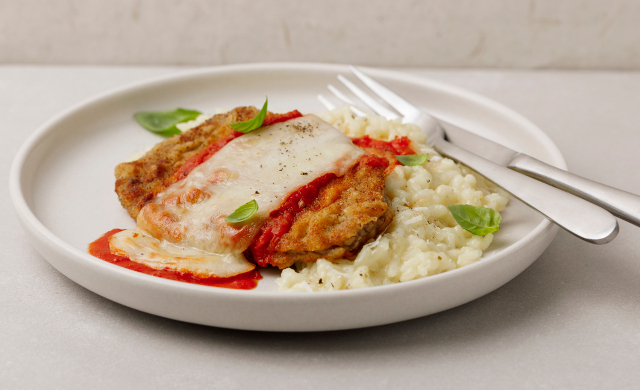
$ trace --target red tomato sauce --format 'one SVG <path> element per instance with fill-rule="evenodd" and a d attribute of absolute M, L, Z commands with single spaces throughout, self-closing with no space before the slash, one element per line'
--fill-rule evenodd
<path fill-rule="evenodd" d="M 89 245 L 88 251 L 91 255 L 124 268 L 150 275 L 167 279 L 195 284 L 217 287 L 248 290 L 255 288 L 262 277 L 258 270 L 254 270 L 228 278 L 199 278 L 187 273 L 183 273 L 171 270 L 157 270 L 140 263 L 133 261 L 126 257 L 112 254 L 110 250 L 108 241 L 109 237 L 123 230 L 124 229 L 113 229 L 105 234 Z"/>
<path fill-rule="evenodd" d="M 277 209 L 270 212 L 269 217 L 250 246 L 249 250 L 245 251 L 245 256 L 253 261 L 260 266 L 265 267 L 269 264 L 271 255 L 275 250 L 280 238 L 289 230 L 293 223 L 297 214 L 305 208 L 313 203 L 319 194 L 319 191 L 332 180 L 337 177 L 334 173 L 328 173 L 299 188 L 288 196 Z M 368 154 L 361 157 L 357 163 L 386 168 L 389 164 L 388 160 L 374 155 Z"/>
<path fill-rule="evenodd" d="M 400 137 L 396 136 L 392 141 L 385 141 L 373 139 L 366 135 L 358 138 L 351 138 L 354 145 L 364 148 L 370 148 L 387 151 L 392 153 L 395 155 L 413 155 L 417 153 L 410 147 L 411 140 L 405 136 Z"/>
<path fill-rule="evenodd" d="M 294 110 L 289 112 L 280 114 L 275 114 L 271 113 L 266 116 L 263 122 L 262 126 L 268 126 L 277 123 L 282 122 L 300 117 L 302 117 L 302 115 L 298 110 Z"/>

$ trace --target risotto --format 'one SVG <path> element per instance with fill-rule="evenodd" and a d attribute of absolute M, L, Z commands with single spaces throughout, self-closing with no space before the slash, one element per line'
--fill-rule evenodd
<path fill-rule="evenodd" d="M 276 282 L 280 291 L 315 291 L 351 289 L 383 285 L 412 280 L 444 272 L 477 262 L 493 240 L 493 235 L 475 236 L 458 225 L 446 206 L 458 204 L 465 204 L 490 208 L 498 212 L 504 209 L 508 201 L 506 193 L 467 168 L 441 156 L 428 145 L 426 134 L 415 125 L 403 124 L 398 120 L 388 121 L 381 117 L 372 115 L 365 118 L 354 116 L 347 107 L 319 114 L 321 118 L 351 137 L 361 137 L 367 135 L 375 139 L 389 141 L 398 136 L 407 136 L 412 142 L 412 146 L 418 154 L 430 154 L 426 164 L 415 166 L 397 166 L 386 179 L 386 193 L 397 213 L 390 225 L 377 239 L 366 244 L 354 260 L 329 261 L 320 259 L 313 263 L 296 263 L 293 268 L 284 269 Z"/>

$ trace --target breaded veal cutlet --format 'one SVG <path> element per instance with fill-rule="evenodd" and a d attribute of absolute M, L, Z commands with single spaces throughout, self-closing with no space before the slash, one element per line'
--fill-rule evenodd
<path fill-rule="evenodd" d="M 356 163 L 344 176 L 335 178 L 322 187 L 313 203 L 297 214 L 289 230 L 269 247 L 270 254 L 266 263 L 283 269 L 298 261 L 307 262 L 323 258 L 330 260 L 354 257 L 362 246 L 382 232 L 392 220 L 394 212 L 384 192 L 386 175 L 384 167 Z M 143 157 L 136 161 L 119 164 L 115 170 L 116 181 L 115 188 L 121 203 L 134 220 L 142 208 L 160 192 L 175 182 L 180 169 L 187 160 L 208 146 L 235 133 L 228 123 L 247 121 L 259 113 L 255 107 L 238 107 L 224 114 L 217 115 L 197 127 L 159 143 Z M 245 254 L 252 258 L 250 248 Z"/>

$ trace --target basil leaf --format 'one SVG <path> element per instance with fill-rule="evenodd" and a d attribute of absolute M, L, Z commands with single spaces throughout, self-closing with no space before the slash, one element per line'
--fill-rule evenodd
<path fill-rule="evenodd" d="M 266 116 L 267 110 L 268 98 L 267 98 L 262 108 L 258 114 L 253 118 L 247 121 L 235 123 L 231 123 L 230 126 L 236 130 L 243 133 L 247 133 L 257 129 L 261 127 Z"/>
<path fill-rule="evenodd" d="M 412 166 L 421 165 L 428 161 L 428 154 L 424 154 L 422 155 L 396 155 L 396 157 L 400 163 L 401 163 L 406 166 Z"/>
<path fill-rule="evenodd" d="M 231 214 L 225 218 L 225 222 L 235 223 L 244 221 L 252 217 L 258 210 L 258 205 L 255 200 L 251 200 L 238 208 Z"/>
<path fill-rule="evenodd" d="M 198 111 L 178 108 L 173 110 L 149 112 L 139 112 L 134 115 L 134 117 L 138 123 L 146 129 L 162 136 L 169 137 L 177 134 L 181 134 L 180 130 L 174 125 L 195 119 L 202 114 Z"/>
<path fill-rule="evenodd" d="M 492 209 L 483 207 L 477 207 L 469 205 L 452 205 L 448 207 L 454 218 L 461 227 L 475 235 L 484 235 L 499 231 L 499 225 L 501 221 L 501 215 Z"/>

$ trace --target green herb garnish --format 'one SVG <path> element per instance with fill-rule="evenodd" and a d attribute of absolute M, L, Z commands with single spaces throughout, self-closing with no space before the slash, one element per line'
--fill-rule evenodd
<path fill-rule="evenodd" d="M 421 165 L 428 161 L 428 154 L 423 154 L 421 155 L 396 155 L 396 157 L 400 163 L 401 163 L 406 166 L 412 166 Z"/>
<path fill-rule="evenodd" d="M 477 207 L 469 205 L 450 205 L 448 208 L 459 225 L 464 229 L 475 235 L 484 235 L 499 231 L 499 225 L 501 221 L 501 215 L 492 209 L 483 207 Z"/>
<path fill-rule="evenodd" d="M 244 221 L 252 217 L 256 213 L 258 209 L 258 205 L 255 200 L 251 200 L 238 208 L 231 214 L 225 218 L 225 222 L 235 223 Z"/>
<path fill-rule="evenodd" d="M 201 114 L 199 111 L 179 108 L 173 110 L 150 112 L 139 112 L 134 115 L 134 117 L 138 123 L 146 129 L 150 131 L 165 137 L 169 137 L 177 134 L 181 134 L 181 132 L 176 126 L 176 124 L 196 119 Z"/>
<path fill-rule="evenodd" d="M 243 133 L 247 133 L 257 129 L 261 127 L 266 116 L 267 110 L 268 98 L 267 98 L 262 108 L 258 114 L 253 118 L 247 121 L 235 123 L 231 123 L 230 126 L 236 130 Z"/>

